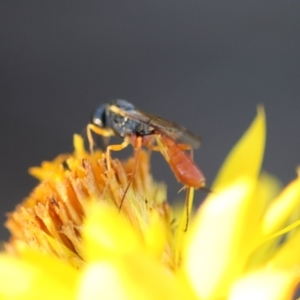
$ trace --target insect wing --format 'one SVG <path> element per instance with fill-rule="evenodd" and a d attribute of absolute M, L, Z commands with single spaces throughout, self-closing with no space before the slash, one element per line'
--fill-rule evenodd
<path fill-rule="evenodd" d="M 190 145 L 193 148 L 199 148 L 201 143 L 201 139 L 190 131 L 174 122 L 169 121 L 162 118 L 158 116 L 145 113 L 150 119 L 149 125 L 161 133 L 162 133 L 176 141 L 182 143 Z"/>
<path fill-rule="evenodd" d="M 113 112 L 118 113 L 123 116 L 142 123 L 154 128 L 157 132 L 163 134 L 180 143 L 188 144 L 193 148 L 199 148 L 201 141 L 200 137 L 197 136 L 185 128 L 180 126 L 174 122 L 169 121 L 162 118 L 158 116 L 135 109 L 133 110 L 124 110 L 114 105 L 113 104 L 110 108 Z"/>

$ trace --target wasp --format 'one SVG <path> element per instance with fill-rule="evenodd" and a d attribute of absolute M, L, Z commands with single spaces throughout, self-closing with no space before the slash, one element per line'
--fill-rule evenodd
<path fill-rule="evenodd" d="M 178 181 L 188 188 L 201 189 L 205 189 L 205 178 L 202 172 L 194 162 L 192 153 L 193 149 L 199 148 L 201 142 L 200 138 L 185 128 L 173 122 L 164 119 L 158 116 L 139 110 L 131 103 L 125 100 L 118 99 L 108 103 L 100 105 L 93 113 L 91 121 L 86 128 L 91 150 L 92 151 L 94 144 L 92 136 L 92 132 L 105 137 L 118 136 L 122 138 L 123 142 L 117 145 L 109 145 L 107 148 L 107 157 L 110 158 L 110 151 L 119 151 L 131 144 L 138 153 L 143 145 L 153 150 L 159 151 L 166 160 Z M 107 160 L 108 168 L 111 168 L 110 163 L 110 159 Z M 186 150 L 191 150 L 190 155 L 187 154 Z"/>

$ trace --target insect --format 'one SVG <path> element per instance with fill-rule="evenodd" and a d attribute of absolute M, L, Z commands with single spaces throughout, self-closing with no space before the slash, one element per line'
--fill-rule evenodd
<path fill-rule="evenodd" d="M 205 189 L 205 177 L 201 171 L 194 162 L 192 156 L 192 150 L 199 147 L 201 142 L 200 138 L 191 132 L 175 123 L 135 108 L 133 104 L 125 100 L 118 99 L 106 104 L 103 104 L 94 111 L 91 122 L 87 127 L 87 133 L 90 144 L 91 152 L 95 144 L 93 143 L 92 132 L 107 137 L 116 135 L 124 139 L 120 145 L 109 145 L 107 148 L 107 157 L 110 158 L 110 151 L 119 151 L 131 144 L 132 144 L 138 154 L 143 145 L 161 153 L 168 163 L 178 181 L 188 188 Z M 191 150 L 191 155 L 186 154 L 185 150 Z M 106 163 L 110 169 L 110 159 Z"/>

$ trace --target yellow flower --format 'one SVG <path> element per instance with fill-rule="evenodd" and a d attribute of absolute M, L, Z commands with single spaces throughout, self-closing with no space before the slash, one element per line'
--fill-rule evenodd
<path fill-rule="evenodd" d="M 171 208 L 166 199 L 166 191 L 164 185 L 156 183 L 150 175 L 149 156 L 145 151 L 141 153 L 137 171 L 129 188 L 120 211 L 119 207 L 134 167 L 134 159 L 122 163 L 118 160 L 112 160 L 112 169 L 108 169 L 105 155 L 98 151 L 89 155 L 84 149 L 82 139 L 76 135 L 74 140 L 75 152 L 71 155 L 60 156 L 51 163 L 44 163 L 41 168 L 33 168 L 29 171 L 42 181 L 31 195 L 10 214 L 6 224 L 12 235 L 10 240 L 5 246 L 6 252 L 0 253 L 0 298 L 7 299 L 232 299 L 291 299 L 300 279 L 300 234 L 299 227 L 300 177 L 296 179 L 281 191 L 278 181 L 273 177 L 261 171 L 265 142 L 265 117 L 263 109 L 259 107 L 257 116 L 250 127 L 230 153 L 222 166 L 207 198 L 190 221 L 188 231 L 184 233 L 185 223 L 174 221 Z M 185 221 L 185 208 L 181 216 Z"/>

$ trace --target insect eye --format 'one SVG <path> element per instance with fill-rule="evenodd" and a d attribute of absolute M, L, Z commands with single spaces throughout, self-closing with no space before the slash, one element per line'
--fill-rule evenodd
<path fill-rule="evenodd" d="M 103 104 L 97 108 L 93 113 L 91 119 L 91 123 L 95 124 L 96 125 L 101 128 L 106 127 L 106 110 L 107 104 Z"/>

